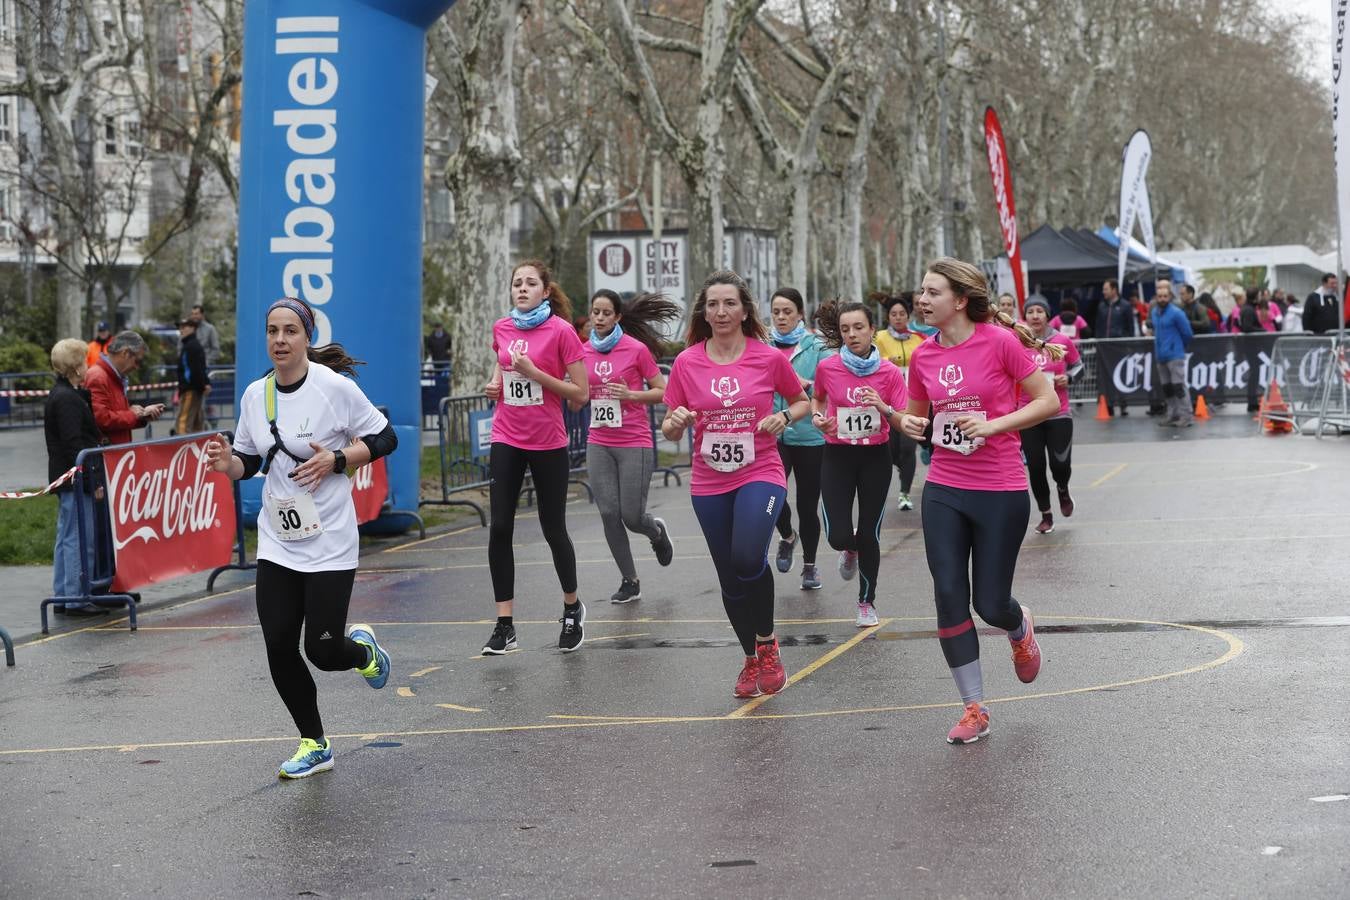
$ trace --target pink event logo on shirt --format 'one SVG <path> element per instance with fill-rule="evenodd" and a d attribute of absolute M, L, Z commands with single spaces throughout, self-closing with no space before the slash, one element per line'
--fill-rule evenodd
<path fill-rule="evenodd" d="M 1049 362 L 1049 358 L 1045 353 L 1037 351 L 1033 357 L 1033 361 L 1038 368 L 1045 368 Z"/>
<path fill-rule="evenodd" d="M 961 384 L 965 381 L 962 368 L 955 364 L 949 364 L 939 369 L 937 377 L 939 384 L 947 390 L 949 396 L 954 396 L 959 392 Z"/>
<path fill-rule="evenodd" d="M 861 386 L 855 386 L 847 389 L 846 394 L 849 405 L 858 406 L 866 405 L 866 401 L 862 400 L 862 394 L 865 388 Z"/>
<path fill-rule="evenodd" d="M 735 397 L 742 391 L 738 378 L 727 376 L 723 376 L 712 381 L 710 387 L 711 393 L 720 399 L 724 407 L 729 407 L 734 403 Z"/>
<path fill-rule="evenodd" d="M 594 370 L 598 378 L 603 382 L 608 382 L 609 378 L 613 373 L 613 365 L 607 360 L 603 360 L 596 363 Z"/>
<path fill-rule="evenodd" d="M 529 348 L 529 342 L 524 339 L 517 339 L 509 344 L 507 349 L 509 354 L 518 354 L 523 355 L 528 354 Z"/>

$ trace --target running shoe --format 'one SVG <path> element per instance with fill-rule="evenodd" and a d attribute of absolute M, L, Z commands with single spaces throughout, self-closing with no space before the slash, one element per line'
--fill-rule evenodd
<path fill-rule="evenodd" d="M 878 616 L 872 604 L 867 602 L 860 602 L 858 605 L 857 616 L 855 622 L 856 626 L 860 628 L 872 627 L 879 624 Z"/>
<path fill-rule="evenodd" d="M 792 567 L 793 557 L 795 547 L 798 541 L 798 536 L 795 532 L 790 540 L 784 539 L 779 541 L 776 563 L 779 573 L 786 573 L 790 571 Z"/>
<path fill-rule="evenodd" d="M 664 520 L 659 517 L 653 520 L 660 530 L 659 537 L 651 541 L 652 548 L 658 562 L 663 567 L 669 566 L 673 559 L 673 545 L 669 535 L 667 526 Z"/>
<path fill-rule="evenodd" d="M 302 738 L 298 750 L 290 759 L 282 763 L 278 772 L 278 777 L 284 779 L 298 779 L 333 769 L 334 764 L 331 743 L 326 737 L 322 745 L 310 738 Z"/>
<path fill-rule="evenodd" d="M 822 586 L 819 576 L 818 568 L 816 564 L 804 564 L 801 575 L 801 590 L 819 590 Z"/>
<path fill-rule="evenodd" d="M 733 696 L 744 699 L 760 696 L 761 692 L 758 685 L 759 669 L 758 656 L 746 657 L 742 670 L 739 675 L 733 692 Z"/>
<path fill-rule="evenodd" d="M 391 660 L 386 651 L 377 643 L 371 626 L 364 624 L 353 624 L 348 631 L 348 636 L 354 641 L 370 650 L 371 658 L 367 666 L 356 669 L 367 681 L 370 686 L 375 689 L 383 688 L 387 682 L 391 669 Z"/>
<path fill-rule="evenodd" d="M 858 572 L 858 554 L 854 551 L 843 551 L 839 553 L 838 564 L 838 572 L 841 578 L 846 581 L 852 580 Z"/>
<path fill-rule="evenodd" d="M 1173 427 L 1177 425 L 1179 420 L 1172 418 L 1165 418 L 1157 421 L 1155 425 L 1159 427 Z"/>
<path fill-rule="evenodd" d="M 1042 520 L 1035 528 L 1036 533 L 1041 534 L 1047 534 L 1053 532 L 1054 528 L 1052 513 L 1046 512 L 1042 516 Z"/>
<path fill-rule="evenodd" d="M 576 608 L 570 609 L 564 605 L 564 614 L 559 620 L 562 626 L 558 642 L 558 649 L 563 652 L 571 652 L 577 650 L 583 642 L 584 637 L 583 628 L 586 615 L 586 607 L 579 599 Z"/>
<path fill-rule="evenodd" d="M 898 510 L 903 511 L 911 511 L 914 509 L 914 505 L 908 493 L 901 492 L 898 497 L 897 504 Z"/>
<path fill-rule="evenodd" d="M 1021 605 L 1026 632 L 1021 640 L 1010 640 L 1014 667 L 1017 677 L 1024 683 L 1030 683 L 1035 680 L 1041 667 L 1042 655 L 1034 633 L 1034 623 L 1031 613 L 1025 605 Z"/>
<path fill-rule="evenodd" d="M 516 650 L 518 646 L 516 634 L 513 624 L 498 622 L 495 626 L 490 638 L 481 651 L 483 655 L 503 655 L 509 651 Z"/>
<path fill-rule="evenodd" d="M 1067 518 L 1072 516 L 1075 509 L 1075 505 L 1067 486 L 1057 486 L 1057 491 L 1062 515 Z"/>
<path fill-rule="evenodd" d="M 955 744 L 965 744 L 972 743 L 989 734 L 989 716 L 987 708 L 976 701 L 965 705 L 963 714 L 959 721 L 949 732 L 947 739 L 948 743 Z"/>
<path fill-rule="evenodd" d="M 641 599 L 639 581 L 623 578 L 617 591 L 612 596 L 610 601 L 614 604 L 624 604 Z"/>
<path fill-rule="evenodd" d="M 758 689 L 761 694 L 774 694 L 781 690 L 785 684 L 787 676 L 781 661 L 778 642 L 776 638 L 769 643 L 757 643 L 758 671 Z"/>

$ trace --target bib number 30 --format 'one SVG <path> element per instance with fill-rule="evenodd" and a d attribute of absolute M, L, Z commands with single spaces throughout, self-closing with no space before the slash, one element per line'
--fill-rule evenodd
<path fill-rule="evenodd" d="M 277 539 L 284 542 L 306 540 L 322 533 L 323 528 L 314 499 L 310 494 L 305 493 L 289 497 L 278 497 L 267 491 L 265 498 L 265 512 L 272 526 L 272 531 Z"/>

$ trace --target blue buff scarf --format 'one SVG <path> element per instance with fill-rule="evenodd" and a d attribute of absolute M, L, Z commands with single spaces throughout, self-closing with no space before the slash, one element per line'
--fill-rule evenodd
<path fill-rule="evenodd" d="M 785 346 L 796 346 L 807 333 L 805 325 L 803 321 L 799 321 L 796 327 L 791 331 L 787 333 L 779 333 L 777 329 L 773 329 L 772 339 L 774 343 Z"/>
<path fill-rule="evenodd" d="M 875 373 L 879 368 L 881 361 L 881 356 L 874 346 L 869 349 L 869 355 L 865 357 L 858 357 L 844 344 L 839 350 L 839 359 L 852 374 L 859 377 L 865 377 Z"/>
<path fill-rule="evenodd" d="M 904 341 L 911 333 L 908 329 L 902 332 L 898 332 L 892 327 L 888 325 L 887 329 L 889 333 L 894 339 Z"/>
<path fill-rule="evenodd" d="M 537 327 L 547 320 L 551 313 L 551 305 L 546 297 L 538 306 L 526 312 L 522 312 L 518 309 L 513 307 L 509 313 L 516 327 L 523 330 L 529 330 Z"/>
<path fill-rule="evenodd" d="M 594 329 L 591 330 L 589 337 L 591 346 L 597 351 L 603 353 L 609 353 L 617 344 L 623 335 L 622 328 L 617 322 L 607 337 L 600 338 Z"/>

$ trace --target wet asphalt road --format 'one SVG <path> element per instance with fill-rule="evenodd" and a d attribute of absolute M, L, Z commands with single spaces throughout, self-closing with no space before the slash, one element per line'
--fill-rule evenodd
<path fill-rule="evenodd" d="M 1347 572 L 1350 443 L 1301 437 L 1220 439 L 1195 429 L 1177 440 L 1146 423 L 1083 423 L 1074 461 L 1078 513 L 1049 536 L 1026 536 L 1015 593 L 1036 612 L 1046 664 L 1035 685 L 1017 682 L 1001 635 L 981 637 L 993 735 L 974 745 L 952 748 L 942 739 L 960 711 L 936 641 L 918 514 L 887 511 L 878 628 L 864 635 L 852 623 L 856 583 L 842 584 L 823 545 L 824 590 L 799 593 L 796 573 L 778 576 L 780 628 L 791 686 L 776 698 L 742 703 L 730 697 L 739 657 L 684 487 L 653 488 L 652 506 L 676 535 L 676 563 L 663 571 L 636 538 L 644 599 L 624 608 L 606 602 L 619 581 L 593 508 L 578 502 L 568 513 L 591 619 L 582 651 L 557 654 L 557 583 L 531 515 L 517 524 L 520 653 L 476 659 L 492 616 L 483 530 L 475 527 L 364 557 L 350 619 L 371 622 L 394 656 L 395 677 L 377 693 L 353 673 L 317 673 L 322 709 L 337 752 L 336 770 L 301 782 L 278 783 L 274 768 L 295 749 L 294 729 L 271 687 L 247 579 L 222 580 L 220 593 L 146 608 L 136 635 L 112 623 L 20 646 L 18 668 L 0 671 L 0 878 L 5 896 L 517 897 L 786 896 L 1345 896 L 1350 890 L 1350 802 L 1324 799 L 1350 793 Z"/>

